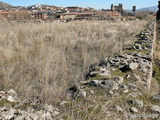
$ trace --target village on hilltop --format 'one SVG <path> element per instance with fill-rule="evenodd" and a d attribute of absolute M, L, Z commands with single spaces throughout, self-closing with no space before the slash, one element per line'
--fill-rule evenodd
<path fill-rule="evenodd" d="M 51 5 L 39 4 L 26 7 L 18 6 L 11 6 L 11 5 L 0 2 L 0 19 L 4 20 L 8 20 L 27 21 L 35 21 L 58 22 L 66 22 L 70 20 L 80 20 L 84 19 L 95 20 L 104 20 L 109 18 L 107 17 L 127 17 L 135 19 L 137 18 L 141 19 L 145 17 L 155 18 L 156 14 L 153 12 L 146 11 L 144 12 L 136 12 L 136 6 L 133 6 L 131 12 L 125 11 L 123 8 L 123 4 L 119 3 L 121 4 L 114 6 L 112 3 L 110 9 L 105 9 L 97 10 L 93 8 L 89 7 L 80 7 L 76 6 L 66 7 L 59 7 Z"/>

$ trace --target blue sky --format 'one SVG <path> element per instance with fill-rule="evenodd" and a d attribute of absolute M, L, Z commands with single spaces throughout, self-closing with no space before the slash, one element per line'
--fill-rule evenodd
<path fill-rule="evenodd" d="M 88 7 L 92 7 L 98 9 L 103 9 L 101 8 L 108 9 L 109 9 L 111 4 L 118 5 L 119 3 L 123 3 L 124 9 L 129 9 L 133 8 L 131 7 L 135 5 L 138 7 L 136 8 L 151 7 L 157 5 L 158 5 L 158 0 L 0 0 L 3 2 L 16 6 L 27 6 L 37 4 L 46 4 L 60 6 L 64 7 L 71 6 L 77 6 Z"/>

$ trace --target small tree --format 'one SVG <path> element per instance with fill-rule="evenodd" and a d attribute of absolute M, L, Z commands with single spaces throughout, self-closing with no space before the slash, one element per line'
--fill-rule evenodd
<path fill-rule="evenodd" d="M 56 19 L 57 18 L 60 18 L 60 15 L 59 14 L 55 14 Z"/>

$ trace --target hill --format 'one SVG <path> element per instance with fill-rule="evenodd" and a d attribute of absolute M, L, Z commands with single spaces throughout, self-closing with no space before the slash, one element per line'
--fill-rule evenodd
<path fill-rule="evenodd" d="M 154 12 L 157 12 L 158 8 L 158 6 L 151 6 L 153 7 L 148 7 L 137 9 L 137 12 L 140 12 L 146 10 Z"/>
<path fill-rule="evenodd" d="M 7 9 L 13 7 L 12 5 L 5 3 L 0 1 L 0 9 Z"/>

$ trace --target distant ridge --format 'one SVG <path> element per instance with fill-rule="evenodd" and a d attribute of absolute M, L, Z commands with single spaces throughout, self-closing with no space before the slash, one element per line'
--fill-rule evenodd
<path fill-rule="evenodd" d="M 9 4 L 5 3 L 1 1 L 0 2 L 0 9 L 6 9 L 14 7 L 13 6 Z"/>
<path fill-rule="evenodd" d="M 158 6 L 151 6 L 153 7 L 148 7 L 137 9 L 137 12 L 146 11 L 144 10 L 155 12 L 157 12 L 158 8 Z"/>

